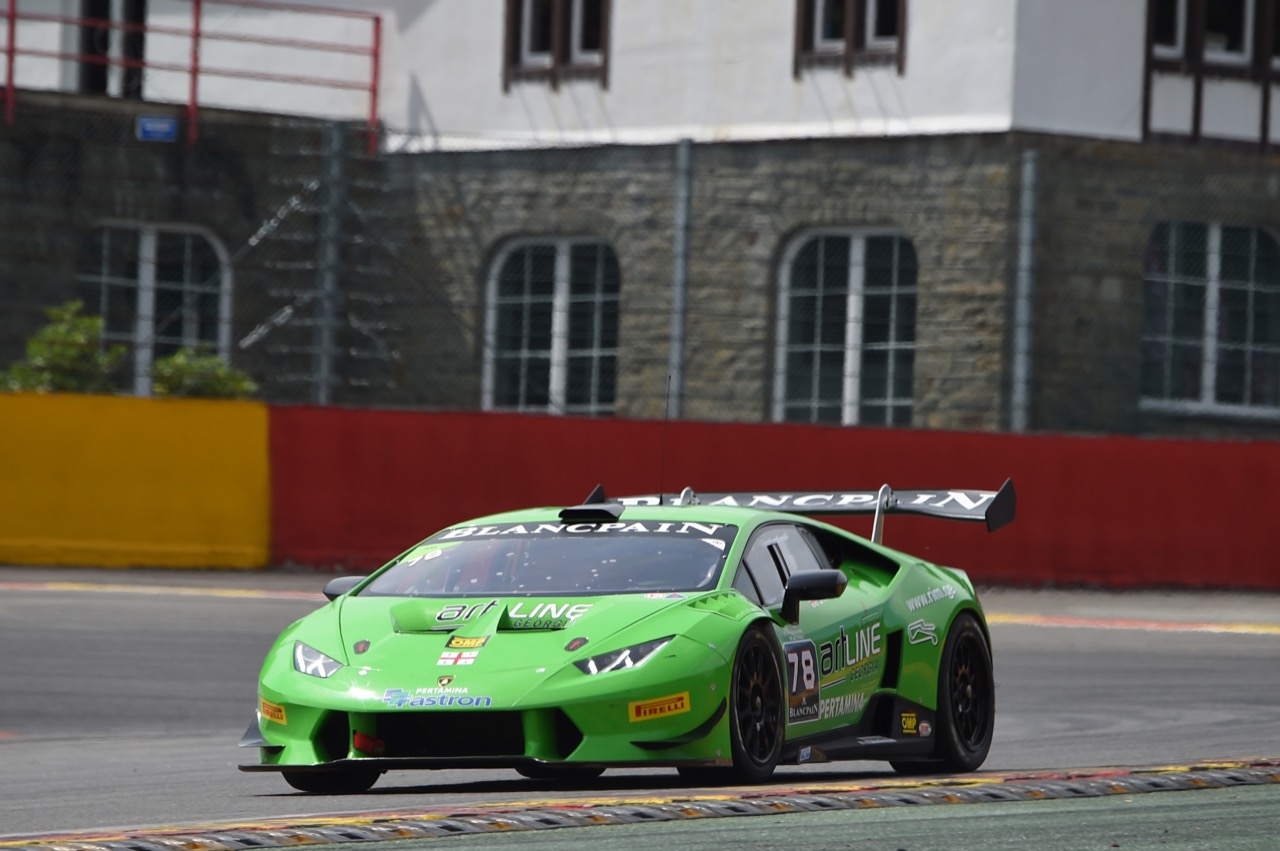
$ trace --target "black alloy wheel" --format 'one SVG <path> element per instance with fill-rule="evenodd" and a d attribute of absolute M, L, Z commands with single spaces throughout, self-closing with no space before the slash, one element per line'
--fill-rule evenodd
<path fill-rule="evenodd" d="M 730 708 L 731 740 L 734 771 L 740 779 L 755 783 L 764 782 L 771 776 L 780 757 L 785 731 L 786 707 L 785 688 L 776 643 L 771 636 L 758 626 L 753 626 L 744 633 L 736 655 L 731 685 Z"/>
<path fill-rule="evenodd" d="M 972 770 L 981 765 L 990 747 L 994 716 L 994 688 L 990 654 L 983 636 L 970 615 L 961 616 L 968 622 L 959 631 L 953 625 L 952 633 L 955 639 L 948 667 L 948 717 L 954 747 L 951 762 L 955 770 Z"/>
<path fill-rule="evenodd" d="M 939 665 L 938 694 L 934 751 L 929 759 L 916 761 L 890 761 L 893 768 L 902 774 L 957 773 L 974 771 L 982 765 L 989 751 L 994 727 L 995 695 L 992 660 L 988 642 L 975 616 L 969 612 L 962 612 L 956 617 L 948 634 Z"/>
<path fill-rule="evenodd" d="M 760 783 L 770 779 L 780 757 L 784 736 L 787 704 L 778 647 L 767 627 L 751 626 L 740 640 L 731 676 L 729 722 L 733 768 L 706 765 L 680 766 L 678 771 L 682 779 L 692 786 L 721 786 L 736 782 Z"/>

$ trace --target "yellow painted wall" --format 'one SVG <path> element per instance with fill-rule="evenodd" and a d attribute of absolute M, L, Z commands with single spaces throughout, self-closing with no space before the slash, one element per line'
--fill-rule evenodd
<path fill-rule="evenodd" d="M 203 400 L 154 399 L 70 394 L 0 394 L 0 563 L 49 565 L 260 568 L 270 559 L 270 509 L 267 407 L 262 403 Z"/>

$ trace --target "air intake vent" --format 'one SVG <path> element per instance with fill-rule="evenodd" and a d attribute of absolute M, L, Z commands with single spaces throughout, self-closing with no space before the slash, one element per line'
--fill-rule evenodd
<path fill-rule="evenodd" d="M 563 711 L 556 709 L 555 714 L 555 743 L 557 756 L 561 758 L 568 758 L 581 743 L 583 739 L 583 735 L 577 726 Z"/>
<path fill-rule="evenodd" d="M 521 713 L 517 711 L 486 712 L 482 711 L 452 712 L 416 712 L 382 713 L 377 716 L 377 737 L 387 743 L 386 757 L 475 757 L 522 756 L 526 753 Z"/>
<path fill-rule="evenodd" d="M 902 658 L 902 642 L 903 634 L 900 629 L 889 633 L 886 638 L 885 663 L 881 684 L 881 688 L 888 689 L 897 689 L 899 681 Z"/>
<path fill-rule="evenodd" d="M 329 760 L 345 759 L 349 756 L 351 737 L 349 717 L 346 712 L 330 711 L 321 722 L 316 739 L 319 748 Z"/>

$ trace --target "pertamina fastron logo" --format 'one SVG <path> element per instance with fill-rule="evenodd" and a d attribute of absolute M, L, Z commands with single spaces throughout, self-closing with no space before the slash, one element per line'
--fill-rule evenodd
<path fill-rule="evenodd" d="M 635 722 L 650 720 L 671 715 L 686 713 L 691 711 L 690 696 L 688 691 L 681 693 L 644 701 L 631 702 L 628 704 L 629 720 Z"/>

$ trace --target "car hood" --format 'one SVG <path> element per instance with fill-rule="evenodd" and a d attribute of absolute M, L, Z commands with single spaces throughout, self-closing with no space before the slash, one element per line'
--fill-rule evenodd
<path fill-rule="evenodd" d="M 434 667 L 442 673 L 465 666 L 473 673 L 493 673 L 537 667 L 551 669 L 632 643 L 676 634 L 694 613 L 685 605 L 697 598 L 693 595 L 656 593 L 591 597 L 396 598 L 386 597 L 345 597 L 337 608 L 340 637 L 350 665 L 370 670 Z M 636 626 L 647 619 L 652 621 L 646 628 Z"/>

